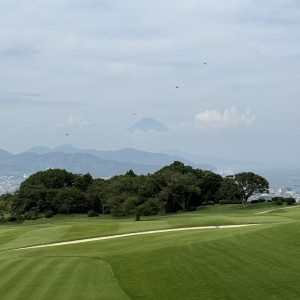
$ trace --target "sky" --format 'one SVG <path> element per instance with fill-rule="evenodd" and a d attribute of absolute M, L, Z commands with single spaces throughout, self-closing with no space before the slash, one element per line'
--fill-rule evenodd
<path fill-rule="evenodd" d="M 86 149 L 111 150 L 130 148 L 153 152 L 174 149 L 195 154 L 241 160 L 251 160 L 273 164 L 299 164 L 300 94 L 300 5 L 298 0 L 212 0 L 208 1 L 200 0 L 126 0 L 2 0 L 0 4 L 0 127 L 0 148 L 16 154 L 35 146 L 54 147 L 67 144 Z M 125 130 L 143 118 L 152 118 L 168 127 L 169 131 L 159 132 L 154 130 L 129 132 Z"/>

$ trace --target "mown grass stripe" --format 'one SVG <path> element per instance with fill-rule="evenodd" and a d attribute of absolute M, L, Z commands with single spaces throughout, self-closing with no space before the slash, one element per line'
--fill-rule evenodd
<path fill-rule="evenodd" d="M 74 259 L 72 258 L 66 258 L 64 259 L 55 260 L 56 266 L 55 268 L 56 274 L 48 277 L 47 289 L 45 289 L 45 293 L 44 299 L 69 299 L 70 290 L 72 281 L 74 275 L 73 271 Z M 72 288 L 77 288 L 74 284 Z"/>
<path fill-rule="evenodd" d="M 24 282 L 26 282 L 28 274 L 32 274 L 38 266 L 38 265 L 35 259 L 18 259 L 16 264 L 15 262 L 11 264 L 10 263 L 10 268 L 5 272 L 7 273 L 1 275 L 0 281 L 1 285 L 0 286 L 0 295 L 2 295 L 2 297 L 15 297 L 19 288 L 19 287 L 24 286 Z"/>
<path fill-rule="evenodd" d="M 45 290 L 49 284 L 49 278 L 57 274 L 58 263 L 57 258 L 46 258 L 42 259 L 36 259 L 36 263 L 40 265 L 39 269 L 32 272 L 28 275 L 28 280 L 24 281 L 23 286 L 18 289 L 18 295 L 15 300 L 32 299 L 41 299 Z"/>

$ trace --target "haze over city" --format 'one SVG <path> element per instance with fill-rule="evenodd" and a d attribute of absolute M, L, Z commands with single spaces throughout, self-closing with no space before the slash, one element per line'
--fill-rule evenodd
<path fill-rule="evenodd" d="M 69 144 L 82 148 L 92 148 L 102 150 L 113 150 L 130 147 L 141 150 L 156 152 L 169 149 L 230 159 L 249 160 L 281 165 L 298 164 L 300 95 L 299 80 L 300 46 L 300 2 L 290 0 L 260 1 L 256 0 L 208 1 L 189 0 L 185 1 L 151 1 L 39 0 L 3 0 L 0 5 L 0 21 L 2 32 L 0 39 L 0 55 L 1 67 L 0 80 L 0 141 L 0 148 L 16 154 L 36 145 L 51 147 Z M 126 130 L 144 118 L 151 118 L 165 125 L 170 130 Z"/>

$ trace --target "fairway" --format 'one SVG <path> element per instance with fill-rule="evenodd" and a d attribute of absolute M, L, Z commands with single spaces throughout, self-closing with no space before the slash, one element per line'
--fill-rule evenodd
<path fill-rule="evenodd" d="M 134 222 L 129 218 L 115 219 L 110 217 L 88 218 L 84 216 L 58 216 L 49 220 L 44 219 L 19 225 L 0 226 L 1 249 L 0 256 L 0 291 L 1 299 L 300 299 L 300 289 L 298 285 L 300 262 L 298 257 L 300 222 L 300 209 L 281 209 L 258 215 L 256 213 L 261 211 L 275 209 L 276 206 L 258 204 L 242 211 L 238 205 L 218 206 L 201 208 L 195 212 L 143 218 L 141 222 Z M 71 240 L 123 234 L 139 232 L 139 235 L 124 236 L 120 238 L 96 240 L 73 244 L 14 251 L 4 251 L 9 249 Z M 209 226 L 201 230 L 160 231 L 153 234 L 141 234 L 146 231 L 196 226 Z M 259 223 L 259 226 L 227 227 L 221 225 L 251 224 Z"/>
<path fill-rule="evenodd" d="M 11 251 L 18 250 L 31 249 L 38 248 L 51 247 L 63 245 L 77 244 L 82 243 L 91 242 L 95 241 L 111 239 L 127 237 L 131 236 L 144 235 L 150 234 L 171 232 L 178 231 L 196 230 L 207 229 L 214 229 L 233 228 L 249 226 L 256 225 L 260 225 L 258 224 L 242 224 L 238 225 L 231 225 L 209 226 L 191 227 L 187 227 L 177 228 L 146 231 L 115 235 L 104 236 L 102 237 L 91 238 L 62 242 L 32 246 L 25 247 L 6 250 L 1 250 L 4 251 Z"/>

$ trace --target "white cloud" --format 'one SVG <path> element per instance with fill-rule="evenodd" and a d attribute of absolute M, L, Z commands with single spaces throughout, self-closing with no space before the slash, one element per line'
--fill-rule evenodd
<path fill-rule="evenodd" d="M 63 127 L 70 128 L 75 127 L 80 128 L 85 127 L 91 125 L 91 122 L 87 120 L 82 119 L 82 117 L 78 115 L 69 115 L 67 120 L 66 122 L 57 124 L 57 127 Z"/>
<path fill-rule="evenodd" d="M 197 113 L 194 118 L 194 123 L 197 129 L 206 128 L 213 128 L 218 129 L 233 128 L 241 126 L 250 126 L 255 121 L 255 116 L 251 113 L 250 109 L 247 108 L 245 113 L 239 113 L 236 107 L 232 107 L 227 109 L 223 112 L 216 110 L 207 110 L 203 112 Z"/>

